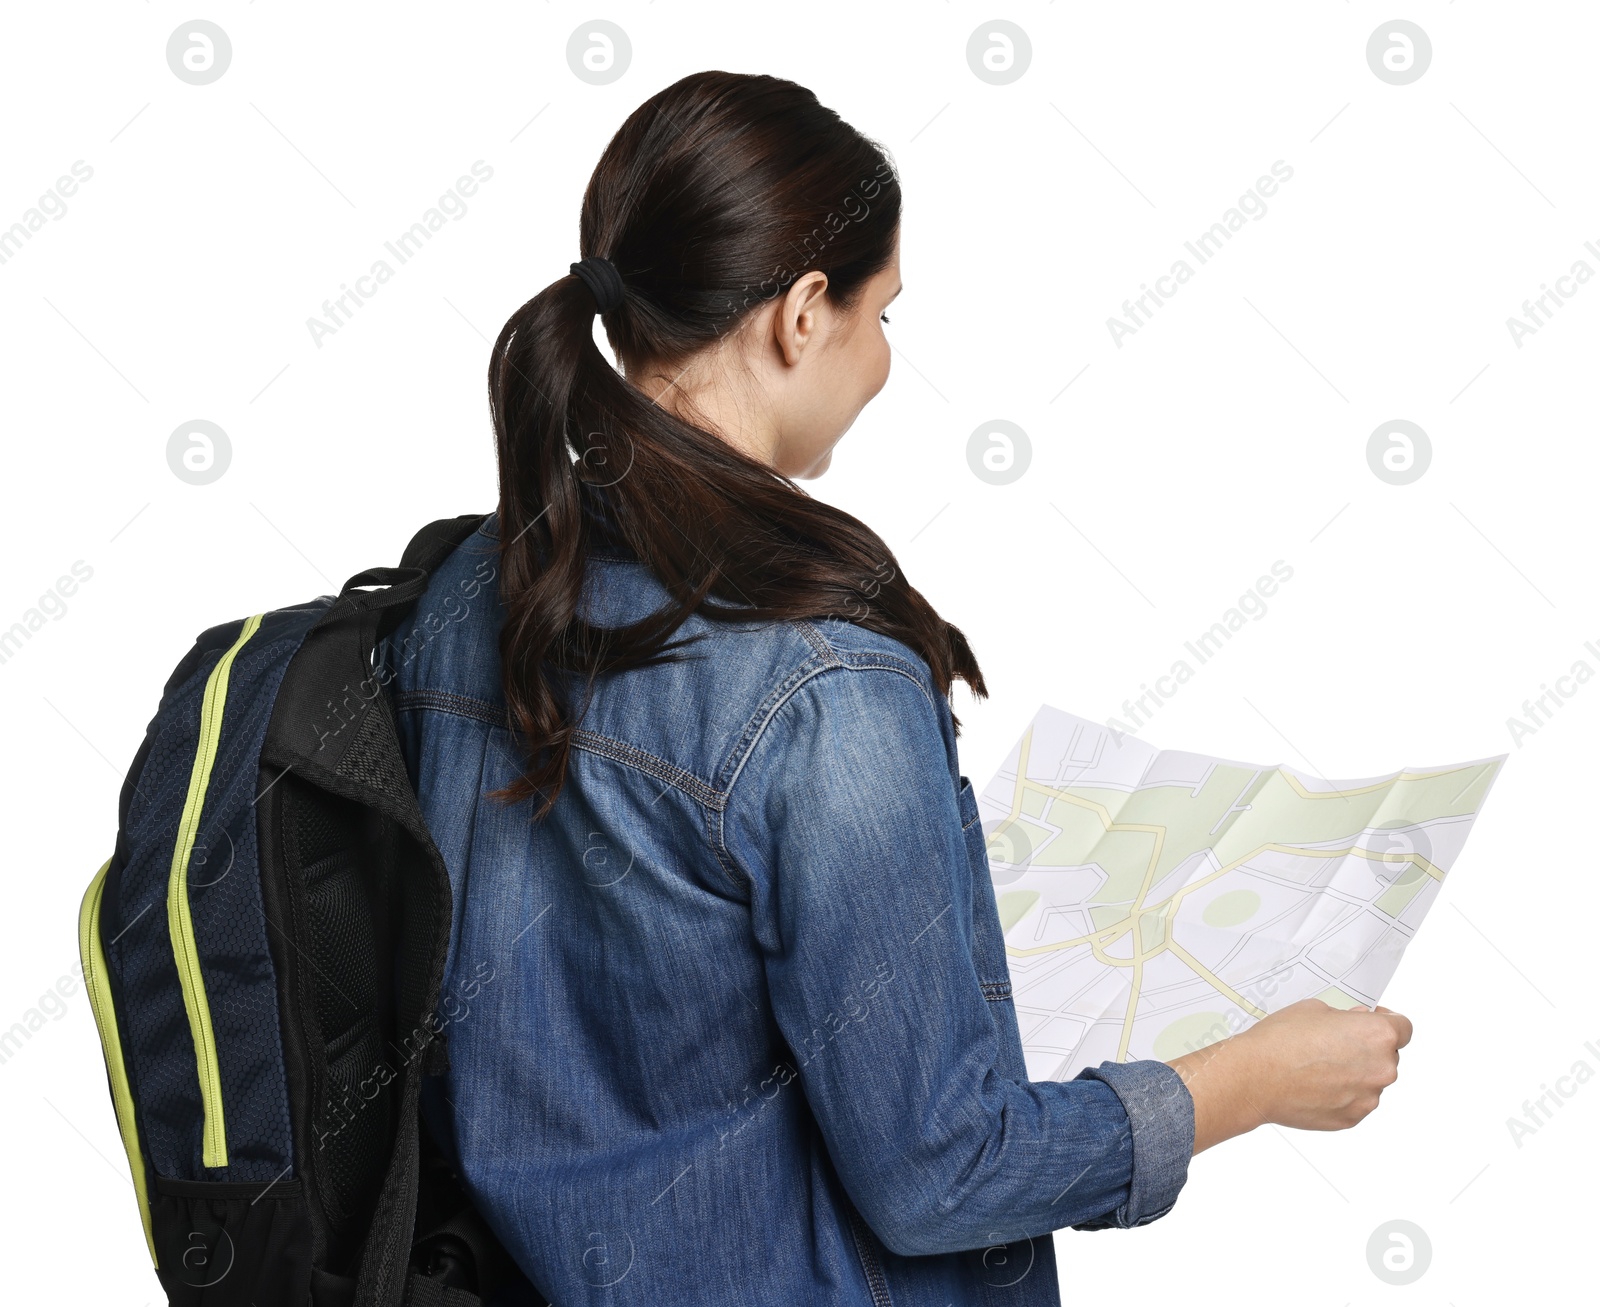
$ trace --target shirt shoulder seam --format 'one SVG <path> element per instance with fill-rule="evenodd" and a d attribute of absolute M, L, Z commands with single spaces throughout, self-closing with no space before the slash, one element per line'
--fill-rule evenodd
<path fill-rule="evenodd" d="M 724 838 L 726 810 L 732 800 L 734 787 L 744 772 L 745 765 L 777 715 L 807 683 L 831 671 L 884 671 L 903 676 L 912 681 L 935 711 L 937 706 L 914 665 L 907 660 L 885 653 L 843 653 L 829 646 L 834 659 L 827 663 L 807 661 L 769 694 L 753 717 L 718 775 L 728 777 L 718 790 L 721 800 L 711 831 L 713 849 L 720 862 L 739 878 L 743 887 L 754 888 L 754 878 L 728 850 Z"/>

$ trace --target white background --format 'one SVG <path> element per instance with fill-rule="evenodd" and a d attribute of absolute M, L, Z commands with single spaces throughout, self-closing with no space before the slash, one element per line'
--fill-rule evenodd
<path fill-rule="evenodd" d="M 791 76 L 891 150 L 905 179 L 904 294 L 890 311 L 894 373 L 811 489 L 876 527 L 916 586 L 972 637 L 993 693 L 982 705 L 958 694 L 964 769 L 981 789 L 1040 702 L 1102 720 L 1162 671 L 1277 559 L 1294 578 L 1141 732 L 1153 743 L 1348 777 L 1511 752 L 1470 845 L 1384 998 L 1417 1026 L 1379 1111 L 1353 1131 L 1319 1135 L 1268 1127 L 1198 1157 L 1174 1212 L 1141 1231 L 1057 1237 L 1068 1300 L 1464 1304 L 1543 1294 L 1589 1297 L 1600 1086 L 1587 1081 L 1519 1148 L 1506 1122 L 1580 1060 L 1600 1071 L 1600 1021 L 1589 942 L 1596 909 L 1593 681 L 1518 744 L 1506 723 L 1600 638 L 1593 585 L 1594 369 L 1600 286 L 1586 284 L 1519 349 L 1505 321 L 1600 241 L 1593 63 L 1600 27 L 1591 6 L 1469 3 L 1091 6 L 1079 3 L 733 4 L 321 5 L 12 5 L 0 49 L 0 227 L 16 221 L 79 159 L 94 175 L 0 270 L 0 408 L 5 428 L 0 629 L 21 619 L 78 559 L 93 575 L 0 669 L 6 869 L 0 1031 L 72 967 L 79 896 L 114 842 L 117 790 L 170 670 L 202 628 L 333 589 L 363 566 L 391 563 L 421 522 L 494 506 L 495 478 L 483 386 L 489 344 L 510 311 L 576 259 L 578 199 L 605 141 L 639 101 L 691 70 L 718 68 Z M 80 989 L 0 1067 L 12 1291 L 33 1301 L 160 1302 L 140 1235 L 88 1005 Z M 494 170 L 468 207 L 320 349 L 305 323 L 479 159 Z M 1294 178 L 1136 334 L 1115 345 L 1105 322 L 1280 159 Z M 1398 13 L 1429 33 L 1433 62 L 1411 85 L 1387 85 L 1367 65 L 1368 35 Z M 233 62 L 212 85 L 185 85 L 166 65 L 168 34 L 198 16 L 227 30 Z M 568 70 L 568 35 L 595 16 L 623 26 L 634 52 L 625 76 L 594 87 Z M 1392 1288 L 1368 1269 L 1368 1236 L 1395 1217 L 1426 1230 L 1433 1261 L 1416 1283 Z M 1032 464 L 1013 485 L 986 485 L 968 468 L 968 436 L 997 417 L 1030 433 Z M 168 470 L 167 437 L 195 417 L 227 431 L 233 462 L 214 484 L 187 485 Z M 1368 435 L 1398 417 L 1430 435 L 1433 462 L 1412 485 L 1387 485 L 1367 466 Z M 968 69 L 968 36 L 998 16 L 1030 35 L 1032 64 L 1010 85 L 988 85 Z"/>

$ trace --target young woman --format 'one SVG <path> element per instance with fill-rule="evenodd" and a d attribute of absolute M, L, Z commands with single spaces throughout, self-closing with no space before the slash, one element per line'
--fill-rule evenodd
<path fill-rule="evenodd" d="M 957 762 L 951 683 L 985 688 L 968 640 L 936 614 L 869 527 L 801 490 L 890 372 L 885 310 L 899 291 L 900 184 L 884 152 L 791 81 L 714 72 L 687 77 L 643 103 L 607 146 L 582 201 L 579 263 L 516 311 L 496 341 L 488 379 L 500 464 L 499 508 L 438 573 L 417 612 L 439 614 L 393 670 L 406 757 L 454 884 L 454 929 L 444 993 L 463 996 L 448 1031 L 450 1070 L 427 1105 L 430 1128 L 526 1276 L 558 1304 L 1033 1304 L 1059 1301 L 1051 1230 L 1137 1226 L 1171 1211 L 1193 1153 L 1268 1120 L 1315 1130 L 1348 1127 L 1374 1107 L 1410 1031 L 1403 1016 L 1298 1003 L 1224 1042 L 1173 1061 L 1104 1062 L 1066 1083 L 1027 1080 L 975 797 Z M 597 311 L 625 376 L 593 344 Z"/>

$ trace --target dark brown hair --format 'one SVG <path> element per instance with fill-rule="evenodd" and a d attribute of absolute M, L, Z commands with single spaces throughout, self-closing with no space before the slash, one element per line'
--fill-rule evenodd
<path fill-rule="evenodd" d="M 858 519 L 810 497 L 794 482 L 657 404 L 617 371 L 593 343 L 594 297 L 583 281 L 568 273 L 516 310 L 496 340 L 487 378 L 498 451 L 502 679 L 509 723 L 525 748 L 525 772 L 493 797 L 511 801 L 541 795 L 540 816 L 549 809 L 564 782 L 572 732 L 582 714 L 562 689 L 576 672 L 587 689 L 598 675 L 683 655 L 678 626 L 691 612 L 713 621 L 777 621 L 838 615 L 903 642 L 925 660 L 942 694 L 960 677 L 981 697 L 983 678 L 966 639 L 903 578 L 884 542 Z M 583 195 L 579 253 L 609 258 L 625 285 L 622 303 L 602 317 L 609 342 L 627 368 L 680 366 L 728 333 L 810 267 L 826 272 L 828 300 L 849 313 L 866 281 L 889 264 L 901 211 L 899 181 L 886 154 L 798 84 L 775 77 L 712 71 L 687 76 L 642 103 L 609 141 Z M 608 527 L 651 569 L 671 597 L 659 611 L 629 626 L 595 627 L 579 616 L 585 557 L 598 527 L 581 500 L 601 493 Z"/>

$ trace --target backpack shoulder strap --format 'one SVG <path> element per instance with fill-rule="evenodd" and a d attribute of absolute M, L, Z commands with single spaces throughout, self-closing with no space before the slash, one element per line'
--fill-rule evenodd
<path fill-rule="evenodd" d="M 414 567 L 430 573 L 452 551 L 483 524 L 487 516 L 483 514 L 470 514 L 452 518 L 436 520 L 423 527 L 415 534 L 403 553 L 400 568 Z"/>
<path fill-rule="evenodd" d="M 400 604 L 413 602 L 426 586 L 429 574 L 482 524 L 485 515 L 466 515 L 452 519 L 442 519 L 429 524 L 416 533 L 407 547 L 398 567 L 379 566 L 365 569 L 349 578 L 340 591 L 339 598 L 344 599 L 362 587 L 375 586 L 389 587 L 389 592 L 378 605 L 392 609 Z M 386 633 L 386 627 L 399 619 L 399 614 L 391 613 L 380 626 L 378 635 Z"/>

